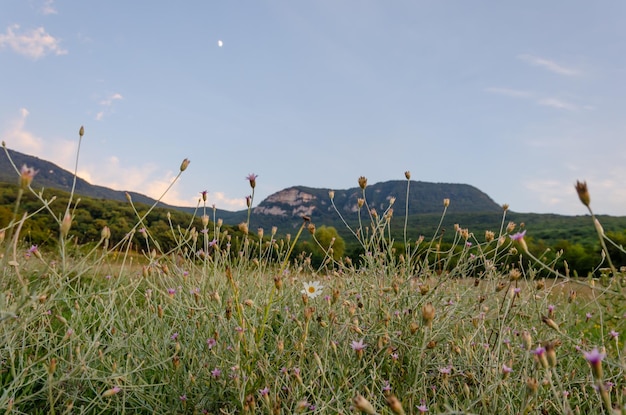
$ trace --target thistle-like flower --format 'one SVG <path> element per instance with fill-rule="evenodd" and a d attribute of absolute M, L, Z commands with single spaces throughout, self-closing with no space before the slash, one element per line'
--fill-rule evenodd
<path fill-rule="evenodd" d="M 31 184 L 34 177 L 38 172 L 38 171 L 33 170 L 35 169 L 24 164 L 21 168 L 20 172 L 20 176 L 19 183 L 20 188 L 26 190 L 30 185 Z"/>
<path fill-rule="evenodd" d="M 602 362 L 605 357 L 605 354 L 600 352 L 597 348 L 595 348 L 589 352 L 584 352 L 584 356 L 587 361 L 591 367 L 593 376 L 597 380 L 603 379 L 602 378 L 603 373 L 602 368 Z"/>
<path fill-rule="evenodd" d="M 247 177 L 246 175 L 246 180 L 248 180 L 251 187 L 253 190 L 256 186 L 256 179 L 259 176 L 253 173 L 250 173 Z"/>

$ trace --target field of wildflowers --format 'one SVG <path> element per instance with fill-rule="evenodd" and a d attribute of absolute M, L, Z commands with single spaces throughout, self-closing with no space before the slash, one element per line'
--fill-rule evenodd
<path fill-rule="evenodd" d="M 169 223 L 178 246 L 164 252 L 143 222 L 147 212 L 139 212 L 126 238 L 113 242 L 106 226 L 96 246 L 76 246 L 72 237 L 73 202 L 60 208 L 40 193 L 41 211 L 21 212 L 20 195 L 31 190 L 37 172 L 27 166 L 15 166 L 19 189 L 12 222 L 3 225 L 0 266 L 0 408 L 7 414 L 133 413 L 228 414 L 420 414 L 557 414 L 626 413 L 624 344 L 626 271 L 616 268 L 607 254 L 595 273 L 581 280 L 558 272 L 537 253 L 528 252 L 524 239 L 526 229 L 506 220 L 508 206 L 503 206 L 500 229 L 475 231 L 456 226 L 453 248 L 442 251 L 436 236 L 411 241 L 390 231 L 394 200 L 382 214 L 367 207 L 367 178 L 357 179 L 363 195 L 357 200 L 359 225 L 350 231 L 366 252 L 358 263 L 334 258 L 331 245 L 321 267 L 313 268 L 307 254 L 291 255 L 303 232 L 314 234 L 315 225 L 305 216 L 296 234 L 277 239 L 277 230 L 249 232 L 249 221 L 240 225 L 243 235 L 237 244 L 201 198 L 202 230 L 186 224 Z M 43 252 L 36 246 L 25 246 L 20 231 L 29 215 L 47 213 L 55 220 L 59 242 L 57 250 Z M 612 243 L 593 214 L 586 183 L 576 183 L 579 198 L 589 211 L 603 248 Z M 251 185 L 250 210 L 258 177 L 252 173 L 246 178 Z M 404 239 L 405 252 L 395 252 L 392 241 L 396 237 Z M 142 236 L 141 256 L 131 242 L 136 232 Z M 185 158 L 173 185 L 190 164 Z M 442 218 L 451 200 L 442 200 Z M 519 252 L 525 252 L 532 261 L 523 263 Z M 410 172 L 405 173 L 409 193 Z"/>

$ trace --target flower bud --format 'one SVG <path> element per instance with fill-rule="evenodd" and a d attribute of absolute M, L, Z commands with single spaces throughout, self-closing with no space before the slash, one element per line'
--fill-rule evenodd
<path fill-rule="evenodd" d="M 406 179 L 409 180 L 410 180 L 411 176 L 411 175 L 410 171 L 405 171 L 404 174 Z"/>
<path fill-rule="evenodd" d="M 180 166 L 180 171 L 182 172 L 186 170 L 190 163 L 190 160 L 186 158 L 182 161 L 182 162 Z"/>
<path fill-rule="evenodd" d="M 61 223 L 60 228 L 61 238 L 66 238 L 68 234 L 72 224 L 72 218 L 69 212 L 67 213 L 66 213 Z"/>
<path fill-rule="evenodd" d="M 79 137 L 82 138 L 84 134 L 84 126 L 81 126 L 79 130 Z"/>

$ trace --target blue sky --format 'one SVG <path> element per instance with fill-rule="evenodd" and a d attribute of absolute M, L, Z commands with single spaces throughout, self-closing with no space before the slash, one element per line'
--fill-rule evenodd
<path fill-rule="evenodd" d="M 181 161 L 189 157 L 191 165 L 164 201 L 178 205 L 195 206 L 202 190 L 208 190 L 209 203 L 228 210 L 242 209 L 250 189 L 245 178 L 250 172 L 258 174 L 255 202 L 291 185 L 342 189 L 357 186 L 357 178 L 364 174 L 370 183 L 403 178 L 407 169 L 415 180 L 472 184 L 517 212 L 585 214 L 573 188 L 576 180 L 587 180 L 595 212 L 626 216 L 626 1 L 593 2 L 574 0 L 511 2 L 481 1 L 223 1 L 119 1 L 3 0 L 0 26 L 0 135 L 10 148 L 52 161 L 72 171 L 80 125 L 86 126 L 79 163 L 79 175 L 94 184 L 159 196 L 176 174 Z"/>

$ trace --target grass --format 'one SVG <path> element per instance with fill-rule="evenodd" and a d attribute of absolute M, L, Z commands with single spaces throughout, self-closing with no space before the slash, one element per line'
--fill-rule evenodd
<path fill-rule="evenodd" d="M 296 236 L 275 240 L 275 230 L 259 239 L 245 235 L 235 242 L 216 218 L 205 217 L 201 231 L 184 224 L 169 224 L 178 246 L 164 253 L 139 214 L 127 237 L 113 242 L 105 227 L 99 244 L 78 247 L 72 240 L 72 203 L 57 212 L 55 204 L 39 194 L 42 209 L 54 217 L 59 229 L 58 250 L 45 252 L 21 244 L 20 229 L 29 216 L 20 211 L 18 199 L 13 220 L 0 231 L 3 241 L 0 288 L 0 408 L 8 414 L 71 413 L 349 414 L 354 413 L 382 414 L 625 413 L 624 344 L 624 274 L 606 256 L 593 278 L 573 279 L 556 271 L 538 255 L 528 252 L 532 262 L 521 262 L 520 252 L 527 250 L 520 227 L 507 221 L 504 206 L 501 227 L 478 236 L 458 225 L 452 248 L 441 251 L 437 231 L 430 239 L 406 240 L 405 251 L 395 253 L 390 226 L 393 216 L 393 200 L 382 214 L 367 208 L 367 180 L 360 177 L 359 226 L 350 231 L 365 252 L 359 263 L 334 258 L 331 245 L 321 266 L 314 268 L 307 253 L 293 256 L 293 248 L 304 231 L 314 233 L 314 226 L 305 217 Z M 34 172 L 16 168 L 21 192 L 30 192 Z M 142 247 L 131 246 L 132 234 L 142 234 Z M 603 244 L 605 237 L 597 221 L 596 228 Z M 584 204 L 586 188 L 577 188 Z M 443 218 L 449 201 L 441 201 Z M 257 176 L 249 175 L 253 191 Z M 182 162 L 181 175 L 189 163 Z"/>

